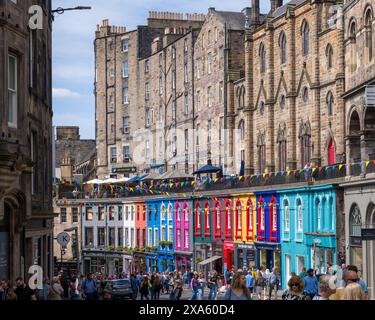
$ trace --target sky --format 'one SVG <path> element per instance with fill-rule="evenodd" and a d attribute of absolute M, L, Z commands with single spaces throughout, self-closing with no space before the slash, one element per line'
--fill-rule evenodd
<path fill-rule="evenodd" d="M 95 115 L 94 82 L 95 71 L 94 64 L 94 49 L 93 44 L 96 26 L 104 19 L 109 18 L 109 25 L 124 26 L 129 30 L 135 29 L 137 25 L 146 25 L 149 11 L 169 11 L 185 13 L 207 13 L 209 7 L 214 7 L 218 10 L 239 11 L 246 7 L 251 6 L 251 0 L 135 0 L 52 0 L 53 9 L 60 7 L 67 8 L 79 6 L 91 6 L 93 10 L 73 11 L 68 11 L 61 15 L 56 14 L 53 26 L 53 103 L 54 115 L 53 122 L 55 126 L 80 126 L 81 139 L 95 139 Z M 269 1 L 261 0 L 261 11 L 266 13 L 269 9 Z"/>

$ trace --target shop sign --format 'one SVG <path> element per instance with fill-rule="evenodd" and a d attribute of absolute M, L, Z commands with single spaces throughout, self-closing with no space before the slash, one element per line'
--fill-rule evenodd
<path fill-rule="evenodd" d="M 361 230 L 362 240 L 365 241 L 371 241 L 375 240 L 375 229 L 363 229 Z"/>
<path fill-rule="evenodd" d="M 253 250 L 255 249 L 255 246 L 253 245 L 242 244 L 238 244 L 238 249 L 242 249 Z"/>
<path fill-rule="evenodd" d="M 352 246 L 362 246 L 362 238 L 360 237 L 356 237 L 352 236 L 350 239 L 350 242 Z"/>
<path fill-rule="evenodd" d="M 235 248 L 235 244 L 232 242 L 224 242 L 224 250 L 234 250 Z"/>

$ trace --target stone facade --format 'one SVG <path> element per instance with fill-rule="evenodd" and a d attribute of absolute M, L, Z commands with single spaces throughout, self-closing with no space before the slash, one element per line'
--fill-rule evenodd
<path fill-rule="evenodd" d="M 309 163 L 319 166 L 337 163 L 343 160 L 345 151 L 343 147 L 345 131 L 343 113 L 344 103 L 342 97 L 344 90 L 344 65 L 341 20 L 331 23 L 336 1 L 313 2 L 307 1 L 293 1 L 270 12 L 264 23 L 259 26 L 253 18 L 253 26 L 246 30 L 246 49 L 247 61 L 246 68 L 247 94 L 245 103 L 249 116 L 250 128 L 245 130 L 249 133 L 246 164 L 247 172 L 284 171 L 303 167 Z M 259 1 L 253 1 L 253 5 L 259 5 Z M 334 152 L 329 155 L 330 148 L 334 148 Z"/>
<path fill-rule="evenodd" d="M 10 1 L 0 1 L 0 150 L 0 277 L 13 281 L 20 276 L 28 278 L 28 269 L 36 264 L 42 267 L 44 276 L 51 276 L 53 260 L 53 220 L 54 216 L 52 206 L 52 115 L 51 60 L 51 1 L 40 1 L 44 13 L 42 30 L 29 30 L 28 25 L 29 19 L 28 10 L 30 6 L 35 4 L 32 0 L 14 2 Z"/>

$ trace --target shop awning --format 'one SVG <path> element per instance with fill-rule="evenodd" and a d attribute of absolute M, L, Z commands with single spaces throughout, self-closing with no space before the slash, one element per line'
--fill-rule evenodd
<path fill-rule="evenodd" d="M 213 262 L 222 258 L 221 256 L 215 256 L 213 257 L 212 257 L 203 261 L 198 264 L 199 266 L 203 266 Z"/>

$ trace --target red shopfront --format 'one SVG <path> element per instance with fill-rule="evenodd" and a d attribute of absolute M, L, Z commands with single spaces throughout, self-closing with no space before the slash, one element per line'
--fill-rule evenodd
<path fill-rule="evenodd" d="M 234 257 L 235 247 L 234 242 L 226 241 L 224 243 L 224 274 L 226 270 L 230 270 L 234 268 Z"/>

